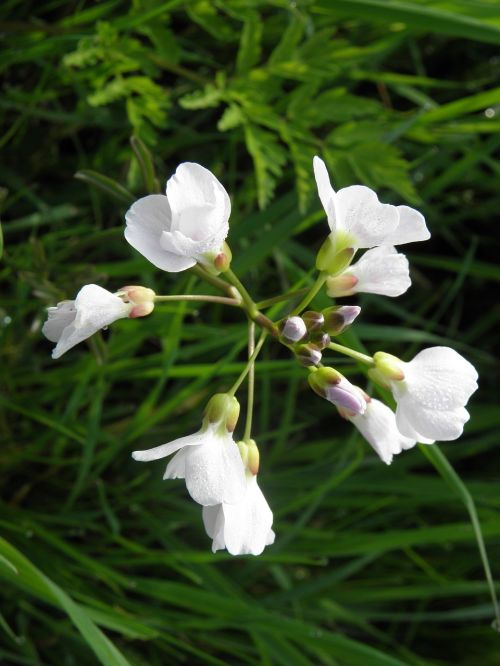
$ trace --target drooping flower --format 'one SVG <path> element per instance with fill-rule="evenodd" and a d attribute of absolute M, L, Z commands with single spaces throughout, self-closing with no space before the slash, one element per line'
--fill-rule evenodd
<path fill-rule="evenodd" d="M 246 487 L 244 495 L 238 503 L 234 504 L 223 503 L 217 506 L 204 506 L 202 514 L 204 526 L 209 537 L 213 539 L 212 546 L 212 552 L 226 548 L 230 554 L 235 555 L 249 554 L 260 555 L 266 546 L 274 543 L 275 534 L 272 528 L 273 514 L 257 482 L 258 462 L 258 450 L 254 440 L 238 443 L 246 469 Z"/>
<path fill-rule="evenodd" d="M 215 394 L 207 405 L 202 427 L 198 432 L 148 450 L 132 452 L 132 456 L 135 460 L 143 462 L 157 460 L 175 453 L 166 468 L 163 479 L 185 479 L 188 492 L 195 501 L 204 506 L 211 506 L 223 503 L 232 504 L 239 502 L 245 494 L 246 484 L 244 469 L 240 454 L 232 435 L 239 415 L 239 404 L 235 398 L 226 394 Z"/>
<path fill-rule="evenodd" d="M 340 275 L 327 278 L 327 294 L 332 297 L 342 297 L 361 292 L 378 294 L 393 297 L 403 295 L 411 285 L 411 280 L 409 274 L 409 264 L 405 255 L 397 252 L 393 246 L 385 245 L 367 250 L 358 261 L 343 271 Z"/>
<path fill-rule="evenodd" d="M 168 272 L 179 272 L 187 269 L 199 262 L 213 267 L 215 259 L 223 253 L 223 245 L 229 229 L 228 221 L 230 214 L 231 206 L 228 194 L 216 177 L 207 169 L 198 164 L 186 162 L 179 165 L 175 173 L 167 182 L 166 195 L 156 194 L 146 196 L 136 201 L 126 213 L 126 221 L 125 238 L 131 245 L 157 267 Z M 224 265 L 223 261 L 217 261 L 218 265 Z"/>
<path fill-rule="evenodd" d="M 319 196 L 326 214 L 335 241 L 340 248 L 369 248 L 381 245 L 394 245 L 425 240 L 430 237 L 424 218 L 418 211 L 407 206 L 396 206 L 381 203 L 375 192 L 366 186 L 354 185 L 335 191 L 331 185 L 326 165 L 317 155 L 312 162 Z"/>
<path fill-rule="evenodd" d="M 334 369 L 329 367 L 320 367 L 309 375 L 308 380 L 311 387 L 317 394 L 335 405 L 356 414 L 363 414 L 366 409 L 366 401 L 361 391 L 344 377 L 341 373 Z"/>
<path fill-rule="evenodd" d="M 375 398 L 368 398 L 366 410 L 363 414 L 356 414 L 343 409 L 338 409 L 342 416 L 352 422 L 376 452 L 384 463 L 391 464 L 393 456 L 416 445 L 416 440 L 402 435 L 397 428 L 395 413 L 386 405 Z"/>
<path fill-rule="evenodd" d="M 464 425 L 471 418 L 465 407 L 470 397 L 478 387 L 477 383 L 478 375 L 473 365 L 450 347 L 439 346 L 422 350 L 409 362 L 404 362 L 390 355 L 380 352 L 374 355 L 376 371 L 385 377 L 397 403 L 396 420 L 398 429 L 403 435 L 421 442 L 428 440 L 448 441 L 456 439 L 462 434 Z"/>
<path fill-rule="evenodd" d="M 51 341 L 57 343 L 52 353 L 52 358 L 57 359 L 68 350 L 103 328 L 111 324 L 120 318 L 144 316 L 152 311 L 153 307 L 154 291 L 143 287 L 134 287 L 126 288 L 114 294 L 95 284 L 84 285 L 78 293 L 75 300 L 68 300 L 58 303 L 56 307 L 48 308 L 48 318 L 42 328 L 42 333 Z M 127 289 L 133 289 L 137 300 L 133 300 L 128 294 Z"/>

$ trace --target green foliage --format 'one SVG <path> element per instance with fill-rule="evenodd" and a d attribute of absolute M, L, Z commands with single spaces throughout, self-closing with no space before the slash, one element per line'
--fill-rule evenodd
<path fill-rule="evenodd" d="M 496 580 L 499 575 L 500 520 L 496 342 L 500 309 L 493 296 L 499 279 L 497 219 L 500 135 L 497 51 L 499 26 L 497 2 L 450 0 L 267 3 L 259 0 L 197 1 L 7 2 L 0 9 L 3 84 L 0 108 L 2 258 L 0 440 L 0 663 L 7 666 L 215 664 L 362 666 L 473 666 L 500 663 L 498 634 L 491 629 L 492 603 L 477 540 L 479 524 Z M 234 267 L 257 300 L 313 282 L 308 272 L 327 229 L 317 198 L 310 164 L 314 153 L 326 158 L 336 188 L 358 182 L 377 188 L 383 201 L 416 203 L 426 213 L 432 241 L 408 247 L 414 285 L 401 299 L 361 297 L 363 312 L 355 329 L 366 348 L 411 356 L 425 345 L 455 346 L 480 369 L 480 386 L 463 439 L 434 449 L 411 450 L 385 468 L 366 444 L 308 390 L 302 369 L 270 343 L 257 372 L 255 435 L 262 453 L 261 485 L 275 513 L 276 544 L 258 559 L 211 554 L 198 507 L 189 501 L 182 483 L 162 482 L 163 463 L 144 467 L 130 460 L 130 451 L 171 440 L 199 428 L 202 407 L 214 392 L 227 389 L 242 369 L 246 351 L 246 323 L 235 310 L 190 303 L 160 305 L 150 319 L 120 322 L 54 362 L 40 331 L 47 306 L 74 296 L 83 283 L 97 282 L 110 289 L 143 282 L 162 293 L 210 290 L 185 275 L 165 275 L 131 250 L 123 240 L 123 214 L 132 200 L 163 185 L 178 163 L 191 159 L 213 169 L 232 197 L 230 242 Z M 338 367 L 349 377 L 359 370 L 351 360 L 339 360 Z M 331 301 L 320 294 L 315 305 L 326 308 Z"/>

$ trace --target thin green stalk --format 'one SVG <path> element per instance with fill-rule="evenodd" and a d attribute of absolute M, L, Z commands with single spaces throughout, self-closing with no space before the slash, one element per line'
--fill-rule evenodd
<path fill-rule="evenodd" d="M 474 501 L 467 488 L 440 449 L 435 445 L 431 446 L 419 445 L 419 448 L 430 461 L 445 481 L 459 496 L 462 500 L 468 512 L 475 536 L 483 566 L 485 576 L 490 593 L 492 601 L 495 618 L 493 625 L 496 630 L 500 631 L 500 609 L 495 590 L 495 586 L 477 512 Z"/>
<path fill-rule="evenodd" d="M 267 329 L 274 337 L 278 337 L 278 330 L 273 321 L 260 312 L 256 304 L 244 286 L 236 275 L 232 270 L 229 269 L 224 272 L 228 279 L 237 290 L 243 302 L 242 306 L 247 311 L 248 317 L 264 329 Z"/>
<path fill-rule="evenodd" d="M 328 346 L 329 350 L 330 349 L 351 357 L 363 363 L 368 365 L 373 366 L 374 364 L 373 358 L 367 355 L 337 343 L 331 342 Z"/>
<path fill-rule="evenodd" d="M 231 388 L 227 393 L 234 396 L 236 392 L 253 366 L 254 363 L 261 349 L 268 334 L 268 330 L 263 330 L 253 352 L 249 358 L 247 364 Z"/>
<path fill-rule="evenodd" d="M 273 297 L 266 299 L 256 303 L 256 307 L 260 309 L 266 308 L 271 306 L 277 303 L 290 300 L 298 296 L 301 296 L 310 290 L 307 288 L 303 288 L 293 291 L 289 292 Z"/>
<path fill-rule="evenodd" d="M 241 307 L 241 301 L 234 298 L 210 295 L 192 294 L 181 294 L 179 295 L 156 295 L 154 300 L 158 302 L 194 301 L 210 302 L 223 304 L 237 307 Z"/>
<path fill-rule="evenodd" d="M 218 289 L 226 293 L 230 297 L 235 297 L 234 290 L 230 284 L 218 277 L 211 274 L 207 271 L 200 265 L 195 265 L 189 269 L 193 274 L 212 285 Z"/>
<path fill-rule="evenodd" d="M 296 315 L 300 314 L 314 298 L 324 284 L 328 276 L 326 273 L 320 273 L 318 277 L 312 286 L 306 294 L 300 303 L 294 309 L 291 314 Z"/>
<path fill-rule="evenodd" d="M 247 382 L 248 386 L 248 394 L 246 418 L 244 434 L 243 439 L 246 440 L 250 439 L 251 434 L 253 413 L 254 401 L 255 371 L 255 365 L 253 362 L 248 373 L 248 378 Z M 255 350 L 255 323 L 251 320 L 248 325 L 248 357 L 250 359 Z"/>

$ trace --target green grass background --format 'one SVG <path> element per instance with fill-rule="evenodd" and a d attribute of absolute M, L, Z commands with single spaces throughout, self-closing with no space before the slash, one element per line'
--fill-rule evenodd
<path fill-rule="evenodd" d="M 500 527 L 498 369 L 494 346 L 498 336 L 500 121 L 500 6 L 497 0 L 319 0 L 288 2 L 178 0 L 32 1 L 5 0 L 0 8 L 1 70 L 0 194 L 4 247 L 1 261 L 0 528 L 0 663 L 7 666 L 221 664 L 364 666 L 500 665 L 500 635 L 490 627 L 495 614 L 473 523 L 477 514 L 495 578 L 499 576 Z M 376 188 L 384 201 L 414 205 L 426 214 L 432 241 L 405 247 L 412 266 L 413 288 L 400 299 L 360 296 L 362 314 L 345 342 L 373 352 L 382 349 L 409 359 L 423 346 L 450 344 L 478 367 L 481 387 L 470 403 L 472 417 L 460 441 L 406 452 L 386 468 L 357 433 L 308 390 L 304 372 L 277 345 L 267 344 L 257 368 L 255 431 L 262 455 L 260 483 L 275 513 L 276 543 L 258 558 L 211 554 L 198 507 L 188 499 L 183 482 L 161 482 L 164 462 L 141 466 L 130 459 L 130 451 L 159 444 L 198 429 L 203 406 L 212 393 L 227 389 L 244 365 L 246 326 L 241 312 L 191 303 L 162 305 L 146 320 L 122 321 L 54 362 L 40 330 L 47 306 L 74 296 L 82 285 L 94 281 L 114 291 L 124 284 L 143 283 L 162 293 L 211 292 L 190 276 L 161 274 L 123 240 L 123 216 L 128 203 L 155 185 L 152 173 L 143 170 L 128 141 L 134 134 L 150 152 L 161 188 L 180 161 L 198 161 L 215 172 L 232 195 L 231 236 L 235 269 L 257 300 L 294 286 L 311 284 L 314 257 L 327 228 L 316 194 L 310 163 L 315 152 L 325 157 L 338 187 L 357 182 Z M 360 379 L 355 363 L 332 357 L 343 373 Z M 325 295 L 316 299 L 318 308 L 329 305 Z"/>

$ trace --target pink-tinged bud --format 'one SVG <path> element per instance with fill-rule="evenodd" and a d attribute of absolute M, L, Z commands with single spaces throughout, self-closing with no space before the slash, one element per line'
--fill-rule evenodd
<path fill-rule="evenodd" d="M 299 341 L 306 335 L 307 331 L 306 325 L 301 317 L 297 316 L 292 316 L 281 322 L 280 327 L 281 336 L 284 341 L 290 343 L 294 343 Z"/>
<path fill-rule="evenodd" d="M 332 368 L 320 368 L 309 376 L 309 382 L 311 387 L 317 394 L 336 405 L 345 409 L 350 413 L 359 414 L 363 414 L 366 409 L 366 402 L 361 391 L 353 385 L 340 373 Z"/>
<path fill-rule="evenodd" d="M 118 291 L 118 295 L 126 302 L 132 303 L 136 305 L 144 303 L 153 302 L 156 295 L 152 289 L 137 285 L 132 285 L 123 287 Z"/>
<path fill-rule="evenodd" d="M 306 367 L 310 367 L 317 366 L 321 362 L 322 356 L 321 350 L 313 343 L 308 343 L 306 344 L 302 344 L 296 347 L 295 351 L 296 357 L 300 364 Z"/>
<path fill-rule="evenodd" d="M 260 460 L 260 454 L 257 446 L 255 441 L 252 439 L 248 441 L 248 447 L 247 468 L 254 476 L 258 474 L 259 470 Z"/>
<path fill-rule="evenodd" d="M 214 264 L 217 270 L 221 272 L 227 271 L 230 265 L 230 260 L 228 256 L 224 253 L 219 253 L 214 260 Z"/>
<path fill-rule="evenodd" d="M 315 331 L 310 336 L 310 341 L 315 345 L 321 350 L 325 349 L 329 345 L 331 341 L 330 335 L 323 331 Z"/>
<path fill-rule="evenodd" d="M 329 277 L 326 282 L 328 296 L 333 297 L 339 297 L 348 296 L 357 292 L 355 288 L 358 282 L 358 278 L 351 274 L 347 273 L 344 273 L 335 277 Z"/>
<path fill-rule="evenodd" d="M 362 309 L 358 306 L 334 306 L 323 311 L 325 322 L 324 329 L 331 335 L 338 335 L 344 331 L 349 326 L 350 326 L 359 314 Z"/>
<path fill-rule="evenodd" d="M 306 326 L 308 332 L 316 331 L 321 329 L 324 323 L 324 317 L 321 312 L 313 311 L 305 311 L 301 316 Z"/>
<path fill-rule="evenodd" d="M 143 317 L 149 315 L 153 311 L 154 307 L 154 302 L 145 302 L 139 304 L 132 307 L 129 313 L 129 318 L 136 318 Z"/>
<path fill-rule="evenodd" d="M 374 354 L 373 359 L 375 363 L 375 367 L 386 380 L 395 381 L 399 381 L 404 380 L 405 376 L 403 369 L 404 365 L 400 359 L 390 354 L 383 352 L 378 352 Z"/>

